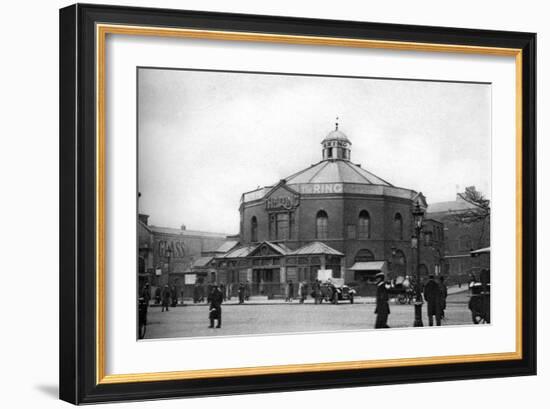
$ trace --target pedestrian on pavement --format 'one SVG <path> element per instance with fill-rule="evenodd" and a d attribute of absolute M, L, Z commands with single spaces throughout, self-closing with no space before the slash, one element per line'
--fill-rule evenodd
<path fill-rule="evenodd" d="M 155 290 L 155 301 L 156 305 L 157 305 L 161 303 L 161 300 L 162 292 L 160 287 L 157 287 Z"/>
<path fill-rule="evenodd" d="M 439 284 L 435 280 L 433 275 L 429 275 L 429 279 L 424 288 L 424 298 L 426 299 L 428 306 L 427 310 L 428 316 L 429 326 L 433 326 L 433 318 L 435 315 L 436 321 L 436 325 L 441 327 L 441 290 Z"/>
<path fill-rule="evenodd" d="M 232 283 L 228 283 L 227 288 L 227 299 L 230 300 L 231 300 L 232 295 L 233 283 L 231 282 Z"/>
<path fill-rule="evenodd" d="M 196 282 L 193 286 L 193 304 L 194 304 L 198 303 L 200 298 L 199 291 L 199 284 L 197 283 Z"/>
<path fill-rule="evenodd" d="M 288 280 L 286 284 L 285 291 L 285 301 L 288 302 L 292 302 L 293 296 L 293 285 L 292 280 Z"/>
<path fill-rule="evenodd" d="M 441 312 L 440 314 L 442 319 L 444 319 L 445 315 L 446 304 L 446 300 L 448 293 L 447 287 L 445 283 L 445 279 L 443 275 L 439 277 L 440 283 L 439 283 L 441 295 L 441 303 L 440 308 L 441 306 Z"/>
<path fill-rule="evenodd" d="M 170 299 L 171 293 L 170 289 L 168 285 L 165 285 L 162 291 L 162 311 L 160 312 L 169 311 Z"/>
<path fill-rule="evenodd" d="M 389 328 L 387 322 L 390 311 L 388 300 L 389 300 L 385 279 L 384 273 L 380 272 L 375 276 L 377 288 L 376 293 L 376 307 L 374 312 L 376 315 L 375 329 L 385 328 Z"/>
<path fill-rule="evenodd" d="M 315 304 L 319 304 L 321 301 L 321 283 L 319 279 L 316 279 L 313 286 L 313 295 L 315 300 Z"/>
<path fill-rule="evenodd" d="M 171 305 L 172 307 L 176 307 L 177 305 L 178 297 L 178 293 L 176 285 L 173 285 L 171 291 Z"/>
<path fill-rule="evenodd" d="M 150 287 L 148 281 L 143 287 L 140 296 L 144 299 L 144 303 L 148 306 L 151 298 Z"/>
<path fill-rule="evenodd" d="M 216 328 L 221 328 L 222 318 L 222 310 L 221 306 L 223 302 L 223 295 L 221 291 L 216 284 L 211 286 L 211 292 L 208 298 L 210 303 L 209 310 L 209 317 L 210 323 L 209 328 L 214 328 L 215 319 L 217 321 Z"/>
<path fill-rule="evenodd" d="M 222 282 L 219 287 L 219 290 L 221 291 L 223 298 L 224 303 L 226 300 L 226 287 Z"/>
<path fill-rule="evenodd" d="M 294 282 L 293 284 L 292 280 L 289 280 L 289 285 L 288 283 L 289 289 L 289 302 L 292 302 L 294 298 Z"/>
<path fill-rule="evenodd" d="M 245 300 L 245 286 L 243 283 L 239 283 L 238 292 L 239 304 L 243 304 Z"/>
<path fill-rule="evenodd" d="M 307 287 L 307 283 L 305 280 L 299 283 L 298 294 L 300 302 L 301 303 L 303 304 L 305 301 L 307 297 L 308 288 Z"/>

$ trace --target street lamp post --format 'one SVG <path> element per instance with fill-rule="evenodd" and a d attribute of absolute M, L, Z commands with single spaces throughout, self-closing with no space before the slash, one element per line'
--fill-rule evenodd
<path fill-rule="evenodd" d="M 165 255 L 168 261 L 167 263 L 168 265 L 168 273 L 172 272 L 171 271 L 171 264 L 172 250 L 169 246 L 165 251 Z"/>
<path fill-rule="evenodd" d="M 422 310 L 423 300 L 421 288 L 420 264 L 420 248 L 421 244 L 420 235 L 423 228 L 423 220 L 425 212 L 417 202 L 412 212 L 414 223 L 415 235 L 413 238 L 413 247 L 416 247 L 417 251 L 416 276 L 414 311 L 415 314 L 413 327 L 423 327 L 422 316 Z"/>

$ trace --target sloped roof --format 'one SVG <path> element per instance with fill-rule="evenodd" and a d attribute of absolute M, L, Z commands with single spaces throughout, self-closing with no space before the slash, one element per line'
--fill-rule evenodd
<path fill-rule="evenodd" d="M 161 227 L 159 226 L 150 225 L 149 228 L 152 232 L 157 233 L 172 234 L 176 235 L 189 236 L 196 236 L 207 237 L 220 238 L 224 238 L 228 235 L 224 233 L 207 232 L 203 231 L 188 230 L 184 230 L 180 228 Z"/>
<path fill-rule="evenodd" d="M 283 244 L 275 243 L 273 243 L 269 241 L 265 241 L 255 245 L 255 246 L 253 250 L 248 254 L 251 255 L 264 245 L 266 245 L 276 252 L 282 255 L 285 255 L 292 251 L 291 250 Z"/>
<path fill-rule="evenodd" d="M 212 262 L 213 257 L 199 257 L 192 263 L 192 267 L 206 267 L 211 260 Z"/>
<path fill-rule="evenodd" d="M 316 183 L 344 183 L 365 184 L 391 186 L 393 185 L 350 161 L 337 159 L 338 160 L 324 160 L 290 176 L 285 179 L 287 184 Z"/>
<path fill-rule="evenodd" d="M 336 250 L 321 242 L 316 241 L 308 244 L 296 250 L 291 252 L 290 254 L 295 255 L 310 255 L 319 254 L 332 255 L 343 256 L 343 254 Z"/>
<path fill-rule="evenodd" d="M 256 245 L 248 245 L 250 246 L 245 246 L 236 248 L 232 250 L 221 256 L 223 258 L 239 258 L 246 257 L 258 246 Z"/>
<path fill-rule="evenodd" d="M 462 211 L 470 209 L 475 208 L 475 206 L 463 200 L 454 200 L 456 201 L 451 201 L 432 203 L 428 205 L 427 212 L 430 213 L 453 212 Z"/>
<path fill-rule="evenodd" d="M 229 251 L 239 244 L 239 243 L 240 242 L 231 240 L 225 242 L 215 250 L 215 252 L 224 253 L 228 252 Z"/>
<path fill-rule="evenodd" d="M 266 242 L 266 244 L 270 245 L 273 248 L 280 253 L 284 255 L 285 255 L 292 251 L 291 250 L 283 244 L 279 243 Z"/>

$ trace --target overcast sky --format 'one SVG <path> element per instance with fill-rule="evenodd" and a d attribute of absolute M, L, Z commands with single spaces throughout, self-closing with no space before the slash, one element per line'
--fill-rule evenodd
<path fill-rule="evenodd" d="M 414 81 L 186 71 L 182 70 L 139 69 L 138 123 L 140 212 L 149 214 L 151 224 L 176 228 L 185 223 L 188 229 L 238 234 L 239 218 L 238 208 L 241 193 L 274 183 L 321 160 L 321 141 L 334 127 L 335 117 L 340 116 L 340 128 L 351 141 L 351 160 L 396 186 L 422 191 L 430 203 L 453 200 L 458 190 L 474 185 L 490 198 L 491 85 Z"/>

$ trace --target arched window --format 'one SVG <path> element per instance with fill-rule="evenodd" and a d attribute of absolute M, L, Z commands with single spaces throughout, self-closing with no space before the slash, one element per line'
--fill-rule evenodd
<path fill-rule="evenodd" d="M 405 276 L 406 274 L 407 268 L 407 264 L 405 254 L 400 250 L 396 250 L 394 255 L 392 257 L 392 266 L 391 268 L 393 273 L 397 276 Z"/>
<path fill-rule="evenodd" d="M 328 237 L 328 217 L 327 213 L 323 210 L 321 210 L 317 213 L 316 220 L 316 238 L 319 239 L 327 239 Z"/>
<path fill-rule="evenodd" d="M 426 264 L 421 264 L 418 266 L 419 274 L 422 280 L 423 280 L 430 275 L 429 270 Z"/>
<path fill-rule="evenodd" d="M 358 228 L 358 238 L 361 239 L 366 239 L 370 238 L 370 216 L 369 214 L 366 210 L 362 210 L 359 215 Z"/>
<path fill-rule="evenodd" d="M 403 221 L 402 217 L 400 213 L 396 213 L 394 217 L 394 227 L 395 235 L 396 239 L 401 240 L 403 240 Z"/>
<path fill-rule="evenodd" d="M 355 257 L 354 262 L 363 262 L 374 261 L 375 258 L 373 253 L 370 250 L 366 249 L 362 249 L 357 252 L 357 253 Z"/>
<path fill-rule="evenodd" d="M 258 240 L 257 233 L 258 225 L 256 216 L 253 216 L 251 220 L 251 242 L 257 242 Z"/>

